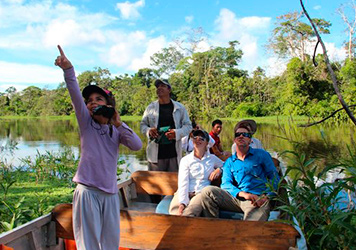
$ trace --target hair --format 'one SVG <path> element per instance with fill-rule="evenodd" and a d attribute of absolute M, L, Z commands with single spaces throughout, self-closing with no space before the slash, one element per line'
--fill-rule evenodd
<path fill-rule="evenodd" d="M 222 121 L 218 119 L 214 120 L 212 123 L 212 127 L 213 127 L 217 124 L 222 125 Z"/>
<path fill-rule="evenodd" d="M 192 128 L 195 129 L 197 125 L 196 121 L 195 123 L 195 119 L 194 116 L 191 120 Z"/>

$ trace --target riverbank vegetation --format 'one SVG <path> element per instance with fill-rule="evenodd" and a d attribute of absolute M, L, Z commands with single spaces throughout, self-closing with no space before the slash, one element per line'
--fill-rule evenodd
<path fill-rule="evenodd" d="M 356 200 L 356 145 L 347 145 L 347 152 L 341 156 L 335 151 L 326 135 L 321 133 L 324 144 L 324 149 L 315 154 L 305 150 L 305 146 L 298 133 L 292 129 L 283 135 L 292 145 L 291 149 L 280 153 L 281 158 L 287 163 L 284 179 L 279 185 L 287 190 L 288 196 L 280 196 L 273 198 L 280 203 L 279 209 L 288 214 L 295 219 L 293 222 L 286 222 L 299 227 L 305 238 L 308 249 L 353 249 L 356 245 Z"/>
<path fill-rule="evenodd" d="M 202 29 L 193 29 L 188 39 L 177 39 L 176 43 L 158 52 L 151 57 L 151 68 L 144 68 L 131 75 L 126 74 L 112 77 L 112 72 L 107 69 L 97 68 L 80 73 L 78 79 L 81 88 L 93 83 L 112 90 L 117 100 L 117 108 L 122 115 L 141 116 L 147 105 L 156 98 L 154 82 L 156 78 L 167 77 L 171 84 L 173 93 L 172 97 L 186 106 L 191 117 L 212 119 L 218 117 L 230 117 L 228 118 L 275 116 L 280 115 L 295 116 L 324 117 L 341 107 L 332 85 L 332 82 L 322 55 L 316 56 L 315 61 L 319 66 L 314 66 L 312 57 L 307 53 L 307 49 L 315 40 L 315 36 L 310 26 L 299 11 L 277 17 L 276 26 L 266 47 L 273 53 L 286 61 L 285 68 L 283 64 L 273 66 L 282 69 L 277 76 L 267 76 L 266 69 L 259 67 L 249 73 L 239 67 L 243 54 L 238 41 L 231 41 L 227 47 L 212 47 L 204 52 L 198 52 L 199 43 L 206 39 L 206 35 Z M 59 83 L 58 88 L 51 90 L 31 86 L 21 91 L 17 91 L 14 87 L 8 88 L 4 93 L 0 93 L 0 116 L 10 115 L 17 116 L 53 116 L 72 115 L 73 111 L 69 95 L 64 83 Z M 333 61 L 332 65 L 345 100 L 349 105 L 353 104 L 356 87 L 356 61 L 353 53 L 344 61 Z M 321 34 L 327 35 L 332 24 L 324 19 L 314 19 Z M 334 120 L 342 121 L 346 119 L 344 112 L 339 112 L 334 116 Z"/>
<path fill-rule="evenodd" d="M 56 204 L 71 202 L 75 186 L 72 179 L 76 171 L 79 160 L 71 150 L 65 149 L 60 152 L 47 152 L 43 154 L 38 153 L 33 159 L 27 157 L 21 159 L 21 166 L 15 166 L 8 164 L 3 156 L 16 150 L 16 145 L 7 145 L 1 147 L 0 176 L 0 195 L 1 199 L 0 208 L 0 233 L 14 228 L 27 222 L 49 213 Z M 122 171 L 127 169 L 118 168 L 118 180 Z M 125 162 L 120 161 L 117 165 L 121 165 Z"/>

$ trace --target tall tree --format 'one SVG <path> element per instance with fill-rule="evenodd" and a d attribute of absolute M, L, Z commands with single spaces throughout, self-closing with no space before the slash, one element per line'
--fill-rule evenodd
<path fill-rule="evenodd" d="M 283 58 L 289 58 L 296 57 L 300 58 L 303 62 L 306 60 L 307 50 L 308 46 L 316 36 L 312 28 L 309 24 L 305 23 L 301 20 L 305 15 L 301 12 L 294 12 L 283 15 L 277 17 L 277 27 L 273 31 L 272 37 L 271 37 L 267 46 L 270 49 L 279 56 Z M 329 34 L 330 32 L 328 28 L 331 26 L 331 23 L 322 19 L 316 19 L 312 19 L 318 28 L 320 33 L 325 34 Z"/>
<path fill-rule="evenodd" d="M 152 69 L 148 68 L 142 68 L 144 69 L 139 69 L 137 73 L 132 77 L 132 82 L 137 85 L 146 86 L 149 88 L 151 84 L 156 77 L 156 71 Z"/>
<path fill-rule="evenodd" d="M 111 74 L 109 70 L 107 69 L 103 69 L 99 67 L 98 67 L 91 71 L 89 71 L 89 70 L 82 73 L 78 76 L 78 81 L 81 89 L 82 89 L 86 86 L 91 84 L 98 85 L 103 88 L 108 89 L 110 89 L 111 84 L 113 79 L 111 78 Z"/>
<path fill-rule="evenodd" d="M 150 57 L 151 61 L 151 65 L 155 68 L 156 68 L 156 74 L 160 77 L 163 75 L 168 76 L 175 71 L 178 64 L 179 64 L 180 60 L 184 58 L 184 56 L 182 52 L 175 47 L 171 46 L 167 48 L 163 48 L 160 52 L 155 53 L 154 55 Z"/>
<path fill-rule="evenodd" d="M 350 59 L 354 58 L 355 42 L 355 37 L 354 37 L 356 25 L 356 5 L 354 0 L 353 0 L 347 5 L 351 8 L 347 9 L 345 5 L 343 5 L 337 9 L 337 12 L 345 23 L 347 27 L 345 30 L 348 36 L 348 40 L 346 41 L 345 42 L 345 46 L 348 56 L 349 60 Z M 351 10 L 353 14 L 348 14 L 346 10 Z"/>

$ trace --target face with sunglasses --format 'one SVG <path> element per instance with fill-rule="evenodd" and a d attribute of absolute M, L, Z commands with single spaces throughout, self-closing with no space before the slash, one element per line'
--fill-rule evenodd
<path fill-rule="evenodd" d="M 195 136 L 193 136 L 193 142 L 194 150 L 202 149 L 206 150 L 208 143 L 207 139 L 203 136 L 197 135 Z"/>
<path fill-rule="evenodd" d="M 247 129 L 243 128 L 238 128 L 235 133 L 235 138 L 234 140 L 237 146 L 240 146 L 247 147 L 251 142 L 252 135 Z"/>

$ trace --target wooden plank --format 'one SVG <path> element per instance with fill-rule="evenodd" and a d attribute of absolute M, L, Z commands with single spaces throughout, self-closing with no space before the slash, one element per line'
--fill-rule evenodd
<path fill-rule="evenodd" d="M 69 204 L 60 204 L 55 207 L 52 211 L 52 220 L 55 221 L 56 225 L 56 233 L 57 237 L 67 239 L 74 239 L 73 227 L 72 220 L 72 204 L 67 203 Z"/>
<path fill-rule="evenodd" d="M 140 193 L 154 195 L 173 195 L 177 191 L 178 185 L 178 174 L 175 172 L 148 171 L 135 171 L 131 176 L 132 180 L 135 182 L 136 186 L 137 193 Z"/>
<path fill-rule="evenodd" d="M 125 187 L 131 184 L 132 183 L 132 179 L 127 179 L 129 180 L 123 181 L 117 184 L 118 189 L 122 189 L 120 188 Z"/>
<path fill-rule="evenodd" d="M 210 218 L 198 218 L 157 214 L 121 210 L 121 229 L 120 238 L 121 246 L 137 249 L 219 249 L 272 249 L 276 250 L 283 249 L 287 249 L 296 245 L 296 238 L 300 234 L 291 226 L 283 223 L 267 222 L 241 221 Z"/>
<path fill-rule="evenodd" d="M 157 206 L 158 205 L 154 203 L 140 202 L 132 202 L 129 208 L 125 209 L 126 210 L 131 210 L 145 212 L 150 212 L 155 213 L 155 211 Z"/>
<path fill-rule="evenodd" d="M 51 222 L 51 214 L 47 214 L 18 227 L 10 231 L 0 234 L 0 244 L 2 244 L 6 245 L 10 242 L 14 241 L 22 237 L 29 237 L 26 235 L 30 233 L 35 230 Z"/>

